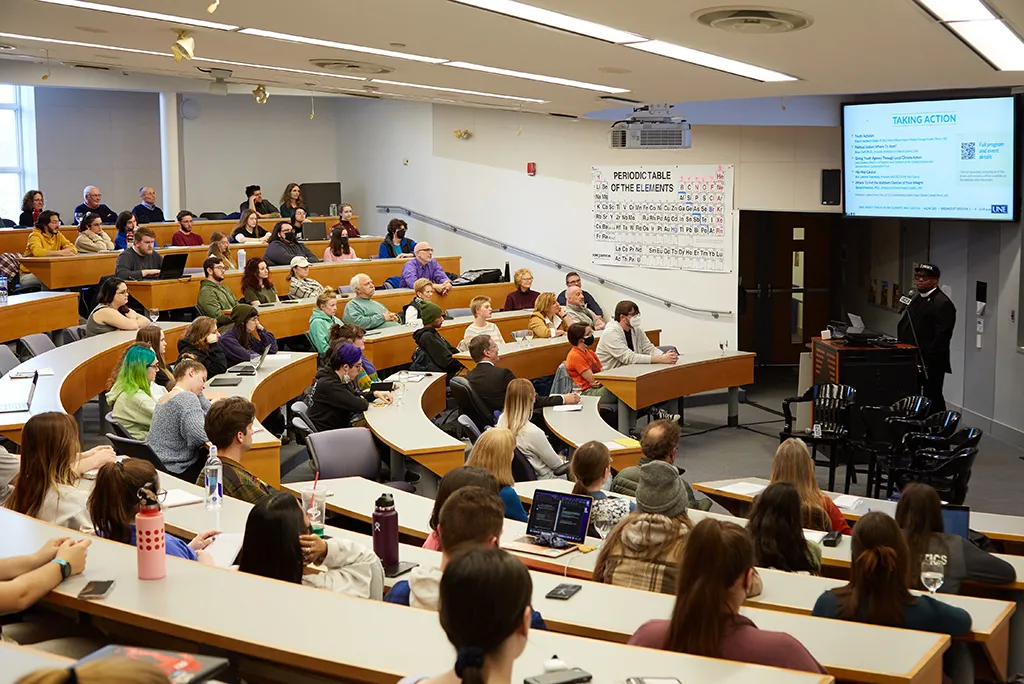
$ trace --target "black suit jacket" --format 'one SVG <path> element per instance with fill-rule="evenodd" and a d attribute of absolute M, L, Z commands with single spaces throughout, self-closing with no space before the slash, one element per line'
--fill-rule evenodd
<path fill-rule="evenodd" d="M 928 369 L 945 373 L 951 373 L 950 356 L 950 343 L 956 320 L 956 307 L 941 289 L 937 288 L 928 297 L 918 296 L 913 300 L 898 326 L 898 338 L 902 343 L 915 344 L 914 332 L 916 330 L 917 342 L 923 363 Z M 914 331 L 910 329 L 912 319 Z"/>
<path fill-rule="evenodd" d="M 511 370 L 495 366 L 490 363 L 484 362 L 476 365 L 465 377 L 472 387 L 480 397 L 489 411 L 502 411 L 504 407 L 505 396 L 508 384 L 517 377 Z M 561 405 L 563 401 L 561 396 L 538 396 L 535 401 L 535 409 L 540 409 L 547 406 Z"/>

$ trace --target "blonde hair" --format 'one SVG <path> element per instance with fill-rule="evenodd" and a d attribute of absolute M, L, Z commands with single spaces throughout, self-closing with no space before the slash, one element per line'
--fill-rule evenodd
<path fill-rule="evenodd" d="M 208 252 L 208 257 L 219 257 L 226 267 L 230 269 L 236 269 L 237 266 L 230 256 L 230 248 L 222 253 L 219 246 L 220 240 L 226 237 L 225 233 L 217 232 L 211 233 L 211 240 Z"/>
<path fill-rule="evenodd" d="M 551 292 L 542 292 L 537 298 L 535 302 L 534 310 L 546 316 L 547 310 L 552 306 L 558 302 L 555 294 Z"/>
<path fill-rule="evenodd" d="M 532 278 L 533 276 L 532 272 L 527 268 L 521 268 L 516 270 L 513 276 L 513 283 L 519 288 L 522 278 L 528 276 Z"/>
<path fill-rule="evenodd" d="M 508 428 L 496 427 L 484 432 L 478 439 L 472 450 L 466 465 L 479 467 L 491 472 L 502 486 L 514 486 L 514 479 L 511 469 L 511 464 L 514 457 L 514 450 L 516 446 L 516 438 Z"/>
<path fill-rule="evenodd" d="M 429 286 L 433 287 L 433 284 L 431 280 L 427 278 L 419 278 L 414 282 L 414 286 L 413 288 L 415 293 L 418 294 L 422 292 Z"/>
<path fill-rule="evenodd" d="M 530 420 L 533 413 L 534 403 L 536 393 L 531 381 L 521 377 L 511 381 L 507 387 L 504 408 L 503 412 L 498 422 L 498 427 L 508 428 L 517 437 Z"/>
<path fill-rule="evenodd" d="M 770 483 L 783 482 L 791 484 L 800 495 L 802 524 L 805 528 L 831 531 L 831 523 L 824 505 L 824 496 L 817 483 L 814 469 L 815 467 L 809 451 L 804 441 L 798 438 L 789 438 L 779 446 L 774 457 Z"/>
<path fill-rule="evenodd" d="M 332 299 L 336 299 L 337 295 L 334 289 L 328 288 L 323 291 L 317 298 L 315 303 L 317 308 L 322 308 L 328 301 Z"/>
<path fill-rule="evenodd" d="M 123 658 L 106 658 L 73 666 L 75 680 L 80 684 L 167 684 L 168 678 L 156 664 L 144 661 L 130 660 Z M 72 680 L 71 668 L 45 668 L 25 675 L 17 680 L 17 684 L 64 684 Z"/>
<path fill-rule="evenodd" d="M 471 314 L 475 317 L 478 311 L 483 305 L 492 303 L 490 297 L 484 296 L 477 296 L 471 300 L 470 305 Z"/>

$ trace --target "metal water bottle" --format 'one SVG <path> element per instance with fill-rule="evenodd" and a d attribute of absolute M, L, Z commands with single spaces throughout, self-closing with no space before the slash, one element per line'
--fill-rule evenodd
<path fill-rule="evenodd" d="M 135 518 L 138 576 L 142 580 L 163 579 L 166 575 L 165 526 L 162 511 L 158 500 L 154 492 L 141 488 L 138 493 L 140 500 L 140 509 Z"/>
<path fill-rule="evenodd" d="M 380 558 L 382 565 L 386 567 L 396 565 L 399 561 L 398 516 L 392 494 L 384 493 L 376 500 L 375 509 L 372 515 L 372 536 L 374 553 Z"/>

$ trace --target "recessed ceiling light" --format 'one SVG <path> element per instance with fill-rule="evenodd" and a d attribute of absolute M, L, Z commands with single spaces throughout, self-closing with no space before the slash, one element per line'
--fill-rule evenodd
<path fill-rule="evenodd" d="M 83 32 L 95 34 L 106 34 L 110 32 L 105 29 L 101 28 L 84 26 L 76 26 L 75 29 Z"/>
<path fill-rule="evenodd" d="M 398 42 L 392 42 L 388 44 L 392 47 L 400 48 L 404 48 L 408 46 L 404 43 Z"/>
<path fill-rule="evenodd" d="M 16 47 L 11 45 L 4 44 L 0 44 L 0 51 L 11 51 L 16 50 Z"/>
<path fill-rule="evenodd" d="M 628 47 L 728 73 L 764 82 L 773 82 L 794 81 L 799 80 L 791 76 L 753 65 L 678 45 L 656 40 L 627 45 Z"/>
<path fill-rule="evenodd" d="M 997 69 L 1003 71 L 1024 71 L 1024 41 L 1001 20 L 949 22 L 947 26 L 969 44 Z"/>
<path fill-rule="evenodd" d="M 82 9 L 93 10 L 117 14 L 192 26 L 227 31 L 235 31 L 240 27 L 220 23 L 136 9 L 108 5 L 80 0 L 38 0 L 41 2 Z"/>
<path fill-rule="evenodd" d="M 238 33 L 291 42 L 314 45 L 383 56 L 413 61 L 436 64 L 445 63 L 446 59 L 435 58 L 368 47 L 348 44 L 325 40 L 252 28 L 244 28 Z"/>
<path fill-rule="evenodd" d="M 164 57 L 173 57 L 172 53 L 127 48 L 115 46 L 63 40 L 22 35 L 18 34 L 0 33 L 0 37 L 37 42 L 50 43 L 54 44 L 88 48 L 150 55 Z"/>
<path fill-rule="evenodd" d="M 614 43 L 630 43 L 645 40 L 642 36 L 571 16 L 510 0 L 452 0 L 461 4 L 467 5 L 586 36 Z"/>
<path fill-rule="evenodd" d="M 546 103 L 547 101 L 538 99 L 505 95 L 476 91 L 453 88 L 441 87 L 387 80 L 383 80 L 373 79 L 373 83 L 439 91 L 511 100 L 540 104 Z"/>
<path fill-rule="evenodd" d="M 934 15 L 944 22 L 957 21 L 989 20 L 996 18 L 986 6 L 979 0 L 918 0 L 918 2 Z"/>
<path fill-rule="evenodd" d="M 498 68 L 464 62 L 448 62 L 444 65 L 453 67 L 482 72 L 525 79 L 607 93 L 623 93 L 630 91 L 626 89 L 617 88 L 583 82 L 568 79 Z"/>

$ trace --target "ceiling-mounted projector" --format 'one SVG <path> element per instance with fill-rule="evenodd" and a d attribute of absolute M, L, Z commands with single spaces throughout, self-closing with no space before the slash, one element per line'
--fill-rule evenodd
<path fill-rule="evenodd" d="M 691 147 L 691 127 L 682 117 L 671 116 L 671 104 L 652 104 L 634 108 L 632 116 L 625 120 L 615 122 L 610 129 L 610 146 L 615 149 L 687 149 Z"/>

